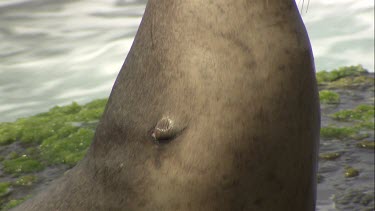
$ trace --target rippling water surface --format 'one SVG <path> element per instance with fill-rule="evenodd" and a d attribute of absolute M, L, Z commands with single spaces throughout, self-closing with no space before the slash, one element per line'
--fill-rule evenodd
<path fill-rule="evenodd" d="M 19 117 L 26 116 L 45 111 L 55 105 L 62 105 L 75 101 L 82 103 L 98 98 L 108 97 L 117 74 L 131 45 L 145 8 L 146 0 L 61 0 L 57 1 L 45 0 L 0 0 L 0 121 L 12 121 Z M 374 71 L 374 2 L 370 0 L 311 0 L 307 11 L 307 0 L 301 13 L 306 24 L 313 47 L 317 70 L 325 69 L 329 70 L 340 66 L 361 64 L 370 71 Z M 332 203 L 323 201 L 330 196 L 324 196 L 324 187 L 320 187 L 320 210 L 331 210 Z M 302 10 L 302 0 L 299 6 Z"/>
<path fill-rule="evenodd" d="M 11 121 L 18 117 L 37 113 L 46 110 L 55 105 L 70 103 L 71 101 L 86 102 L 93 99 L 108 96 L 117 74 L 131 45 L 145 8 L 146 1 L 112 1 L 108 0 L 94 1 L 72 1 L 30 0 L 26 1 L 2 0 L 0 6 L 0 121 Z"/>

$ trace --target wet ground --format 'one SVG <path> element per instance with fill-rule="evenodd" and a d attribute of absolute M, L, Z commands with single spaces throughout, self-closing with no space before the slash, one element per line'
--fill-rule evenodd
<path fill-rule="evenodd" d="M 345 210 L 349 211 L 360 210 L 374 210 L 374 148 L 362 148 L 357 145 L 362 141 L 367 140 L 373 143 L 374 139 L 374 129 L 361 129 L 359 133 L 367 135 L 362 138 L 357 138 L 358 140 L 349 137 L 343 138 L 321 138 L 320 145 L 320 154 L 331 153 L 337 153 L 340 155 L 335 159 L 328 160 L 326 159 L 320 159 L 319 166 L 320 183 L 318 185 L 318 210 L 325 211 Z M 353 125 L 353 122 L 337 121 L 333 119 L 330 115 L 338 111 L 345 109 L 352 109 L 360 105 L 374 105 L 374 92 L 373 87 L 369 86 L 355 86 L 357 87 L 333 88 L 329 90 L 340 94 L 340 103 L 336 104 L 321 104 L 322 127 L 333 125 L 340 127 L 349 127 Z M 352 177 L 345 177 L 345 171 L 347 167 L 351 167 L 359 171 L 359 175 Z M 326 87 L 320 87 L 321 90 Z"/>

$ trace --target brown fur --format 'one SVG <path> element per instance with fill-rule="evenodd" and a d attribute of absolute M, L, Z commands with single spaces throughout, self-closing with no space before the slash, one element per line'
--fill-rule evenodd
<path fill-rule="evenodd" d="M 315 209 L 315 195 L 316 159 L 319 136 L 319 106 L 312 54 L 308 37 L 294 0 L 149 0 L 142 22 L 130 52 L 115 83 L 105 112 L 96 131 L 94 140 L 85 159 L 67 174 L 37 196 L 18 207 L 18 210 L 48 211 L 53 210 L 126 210 L 197 211 L 201 210 L 310 211 Z M 177 135 L 167 142 L 158 142 L 151 134 L 158 121 L 165 117 L 172 118 Z"/>

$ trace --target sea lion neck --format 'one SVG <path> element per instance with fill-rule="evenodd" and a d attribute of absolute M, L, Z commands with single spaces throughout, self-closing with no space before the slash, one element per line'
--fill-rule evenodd
<path fill-rule="evenodd" d="M 170 13 L 176 12 L 176 15 L 173 17 L 178 17 L 182 15 L 186 12 L 193 14 L 197 17 L 206 17 L 220 15 L 225 17 L 228 19 L 240 19 L 248 16 L 249 15 L 255 15 L 263 13 L 267 13 L 282 12 L 287 13 L 289 9 L 295 5 L 295 0 L 214 0 L 208 1 L 186 0 L 149 0 L 146 10 L 146 15 L 148 12 L 148 10 L 152 10 L 156 16 L 162 16 Z M 155 12 L 159 10 L 164 12 L 162 13 Z"/>
<path fill-rule="evenodd" d="M 286 76 L 289 80 L 296 77 L 297 68 L 291 68 L 294 64 L 282 62 L 290 56 L 297 58 L 297 54 L 308 55 L 311 50 L 302 21 L 294 0 L 238 0 L 234 1 L 222 0 L 209 1 L 185 0 L 149 0 L 140 26 L 131 49 L 113 88 L 108 108 L 121 110 L 125 112 L 107 115 L 106 111 L 104 117 L 109 120 L 103 122 L 113 129 L 112 124 L 117 125 L 121 131 L 133 131 L 125 129 L 134 125 L 147 123 L 139 132 L 146 136 L 146 131 L 151 131 L 162 117 L 171 117 L 176 124 L 181 124 L 180 128 L 187 127 L 189 119 L 197 118 L 190 113 L 200 117 L 211 114 L 204 111 L 205 101 L 213 96 L 220 96 L 231 90 L 235 99 L 244 99 L 242 90 L 267 90 L 277 92 L 277 90 L 266 89 L 266 83 L 284 84 L 289 82 L 280 80 Z M 144 109 L 153 111 L 146 115 L 139 110 L 140 104 Z M 273 60 L 276 62 L 256 62 Z M 100 135 L 101 126 L 96 132 Z M 112 102 L 113 96 L 119 96 Z M 287 70 L 292 70 L 283 72 L 278 69 Z M 130 94 L 129 90 L 137 94 Z M 234 74 L 224 74 L 225 72 Z M 118 138 L 119 142 L 123 139 Z"/>
<path fill-rule="evenodd" d="M 289 22 L 291 18 L 296 20 L 300 18 L 297 7 L 294 0 L 244 0 L 228 1 L 224 0 L 206 1 L 186 1 L 154 0 L 149 0 L 139 31 L 139 33 L 146 33 L 153 36 L 153 40 L 158 40 L 158 35 L 161 34 L 166 37 L 160 40 L 170 41 L 166 39 L 177 37 L 177 39 L 199 39 L 199 36 L 206 33 L 227 33 L 240 32 L 247 30 L 253 34 L 257 34 L 253 32 L 275 25 L 284 25 L 282 23 Z M 158 24 L 158 27 L 153 27 Z"/>

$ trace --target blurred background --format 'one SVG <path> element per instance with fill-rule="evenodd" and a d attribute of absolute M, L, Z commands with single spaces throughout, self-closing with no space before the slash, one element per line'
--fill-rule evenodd
<path fill-rule="evenodd" d="M 0 0 L 0 122 L 13 121 L 18 118 L 46 111 L 53 106 L 69 104 L 73 101 L 84 103 L 93 99 L 108 97 L 115 79 L 130 48 L 145 8 L 146 0 L 61 0 L 57 1 L 45 0 Z M 330 70 L 340 66 L 361 64 L 370 71 L 374 71 L 374 2 L 370 0 L 309 0 L 305 0 L 302 9 L 302 0 L 296 0 L 309 33 L 313 48 L 317 70 Z"/>

